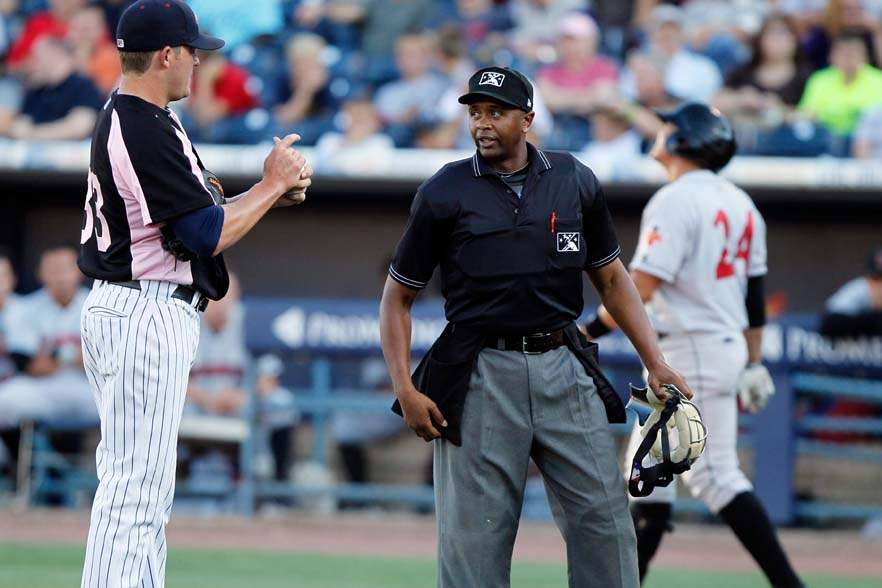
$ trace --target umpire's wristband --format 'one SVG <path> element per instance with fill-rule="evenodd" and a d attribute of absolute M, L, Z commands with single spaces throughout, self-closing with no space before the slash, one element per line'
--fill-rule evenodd
<path fill-rule="evenodd" d="M 584 325 L 587 333 L 592 339 L 596 339 L 605 335 L 613 331 L 606 324 L 602 322 L 598 315 L 594 314 Z"/>

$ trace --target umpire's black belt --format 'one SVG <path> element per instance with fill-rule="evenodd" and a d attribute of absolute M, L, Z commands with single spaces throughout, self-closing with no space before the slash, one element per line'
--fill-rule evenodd
<path fill-rule="evenodd" d="M 489 347 L 495 349 L 509 351 L 516 351 L 528 354 L 540 354 L 562 346 L 566 345 L 566 339 L 563 328 L 559 330 L 546 333 L 539 333 L 523 336 L 504 335 L 494 336 L 487 336 L 484 340 L 484 347 Z"/>
<path fill-rule="evenodd" d="M 204 311 L 208 303 L 208 298 L 193 288 L 183 285 L 178 285 L 172 293 L 171 298 L 179 299 L 193 306 L 198 311 Z M 136 280 L 110 282 L 109 283 L 136 290 L 141 290 L 140 282 Z"/>

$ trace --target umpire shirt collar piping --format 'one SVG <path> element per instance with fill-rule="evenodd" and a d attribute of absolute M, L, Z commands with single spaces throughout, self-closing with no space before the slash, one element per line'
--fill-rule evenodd
<path fill-rule="evenodd" d="M 527 144 L 528 154 L 528 160 L 531 164 L 537 161 L 542 164 L 538 168 L 538 173 L 543 173 L 553 168 L 550 160 L 542 150 L 538 149 L 528 142 Z M 496 175 L 496 173 L 489 165 L 483 157 L 476 151 L 472 158 L 473 173 L 475 177 L 479 177 L 487 175 Z"/>

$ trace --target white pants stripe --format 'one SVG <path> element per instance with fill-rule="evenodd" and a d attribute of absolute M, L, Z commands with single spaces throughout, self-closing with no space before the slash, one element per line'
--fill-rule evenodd
<path fill-rule="evenodd" d="M 163 587 L 165 572 L 165 529 L 171 510 L 175 479 L 177 435 L 185 398 L 189 371 L 198 345 L 199 319 L 196 310 L 184 301 L 169 298 L 176 285 L 161 282 L 141 281 L 141 291 L 98 281 L 83 306 L 82 335 L 86 372 L 93 387 L 101 421 L 101 439 L 95 454 L 99 484 L 94 500 L 82 581 L 82 588 Z"/>
<path fill-rule="evenodd" d="M 738 412 L 736 393 L 737 383 L 747 361 L 746 341 L 740 332 L 727 333 L 694 333 L 668 336 L 659 343 L 668 363 L 682 374 L 694 393 L 693 401 L 700 411 L 708 432 L 705 451 L 689 470 L 678 477 L 689 487 L 692 495 L 705 503 L 712 512 L 717 513 L 737 495 L 752 489 L 752 485 L 740 468 L 737 452 Z M 677 479 L 668 486 L 654 489 L 650 496 L 634 500 L 649 502 L 673 502 L 677 493 Z M 628 471 L 633 456 L 642 440 L 638 426 L 632 432 L 626 455 Z"/>

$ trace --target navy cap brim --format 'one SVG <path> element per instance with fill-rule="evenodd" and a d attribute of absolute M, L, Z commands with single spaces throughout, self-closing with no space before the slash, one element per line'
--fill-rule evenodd
<path fill-rule="evenodd" d="M 212 51 L 220 49 L 226 44 L 222 39 L 200 33 L 195 40 L 186 43 L 187 46 L 206 51 Z"/>
<path fill-rule="evenodd" d="M 518 109 L 523 109 L 523 106 L 515 103 L 505 97 L 491 91 L 484 91 L 478 90 L 470 92 L 459 97 L 458 101 L 462 104 L 470 104 L 488 98 L 490 98 L 495 101 Z"/>

